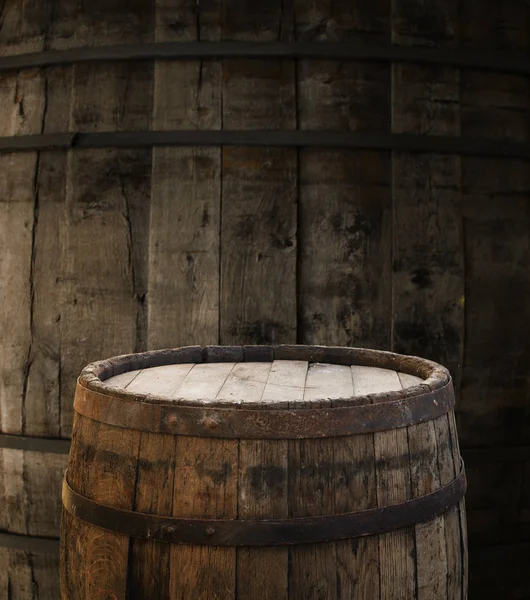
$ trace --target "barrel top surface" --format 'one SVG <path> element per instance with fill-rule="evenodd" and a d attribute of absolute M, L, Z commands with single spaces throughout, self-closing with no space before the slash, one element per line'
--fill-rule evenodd
<path fill-rule="evenodd" d="M 292 360 L 276 360 L 272 362 L 245 362 L 189 363 L 166 365 L 131 371 L 109 378 L 103 382 L 105 387 L 140 394 L 152 394 L 170 401 L 189 400 L 207 402 L 221 401 L 242 404 L 246 402 L 273 404 L 288 403 L 294 407 L 299 403 L 321 405 L 327 401 L 372 393 L 395 391 L 421 383 L 421 378 L 392 370 L 375 367 L 355 365 L 351 366 Z"/>

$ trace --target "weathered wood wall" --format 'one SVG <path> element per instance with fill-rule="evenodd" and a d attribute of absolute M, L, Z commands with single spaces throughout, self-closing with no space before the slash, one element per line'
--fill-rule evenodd
<path fill-rule="evenodd" d="M 105 356 L 190 343 L 323 343 L 391 349 L 434 359 L 450 367 L 456 384 L 459 434 L 467 461 L 472 598 L 496 598 L 493 583 L 480 575 L 490 564 L 487 547 L 492 545 L 515 591 L 511 557 L 530 545 L 530 429 L 529 425 L 530 303 L 530 171 L 527 160 L 382 150 L 306 148 L 175 147 L 86 149 L 0 154 L 0 373 L 1 431 L 6 434 L 69 438 L 75 380 L 85 363 Z M 530 135 L 530 77 L 468 68 L 370 61 L 237 59 L 156 61 L 87 63 L 0 73 L 0 136 L 64 132 L 239 129 L 367 131 L 459 136 L 528 142 Z M 516 0 L 488 4 L 475 0 L 386 0 L 363 2 L 316 0 L 202 0 L 133 0 L 78 1 L 7 0 L 0 4 L 0 56 L 88 46 L 176 41 L 325 41 L 505 51 L 529 50 L 530 22 L 528 1 Z M 37 536 L 55 536 L 58 530 L 59 483 L 66 460 L 62 455 L 3 448 L 0 462 L 1 530 Z M 5 558 L 20 566 L 0 571 L 0 582 L 15 597 L 45 597 L 39 558 L 21 553 Z"/>

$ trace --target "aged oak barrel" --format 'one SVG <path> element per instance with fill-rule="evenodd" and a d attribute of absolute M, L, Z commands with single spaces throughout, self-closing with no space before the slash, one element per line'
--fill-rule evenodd
<path fill-rule="evenodd" d="M 467 597 L 466 532 L 464 509 L 465 477 L 455 430 L 453 382 L 445 368 L 426 360 L 384 352 L 336 347 L 292 346 L 196 347 L 123 356 L 89 365 L 78 380 L 72 446 L 64 484 L 61 547 L 61 587 L 63 600 L 152 599 L 376 600 L 386 598 L 425 600 L 461 600 Z"/>

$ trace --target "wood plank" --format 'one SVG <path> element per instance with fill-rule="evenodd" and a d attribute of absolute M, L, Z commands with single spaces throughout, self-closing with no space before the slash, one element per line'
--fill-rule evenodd
<path fill-rule="evenodd" d="M 287 502 L 287 441 L 279 440 L 239 440 L 238 519 L 257 519 L 284 518 L 288 517 Z M 288 564 L 288 548 L 253 548 L 237 548 L 237 598 L 249 600 L 258 597 L 268 600 L 287 600 Z M 239 363 L 231 373 L 218 396 L 240 402 L 242 406 L 261 403 L 269 379 L 275 376 L 271 374 L 272 363 Z"/>
<path fill-rule="evenodd" d="M 141 370 L 136 370 L 123 373 L 119 375 L 113 376 L 107 379 L 102 382 L 107 387 L 119 389 L 123 389 L 127 388 L 130 383 L 138 376 Z"/>
<path fill-rule="evenodd" d="M 38 195 L 36 186 L 39 170 L 39 153 L 31 153 L 0 155 L 0 170 L 4 175 L 0 181 L 0 200 L 2 207 L 0 222 L 0 278 L 3 283 L 3 303 L 5 308 L 0 315 L 0 326 L 3 332 L 0 348 L 1 375 L 0 394 L 1 427 L 4 433 L 22 433 L 25 428 L 25 401 L 27 393 L 28 374 L 31 366 L 33 339 L 34 286 L 35 232 L 38 219 Z M 0 88 L 0 107 L 6 109 L 0 125 L 0 135 L 7 136 L 41 133 L 44 108 L 44 81 L 40 74 L 33 73 L 29 76 L 3 76 Z"/>
<path fill-rule="evenodd" d="M 174 479 L 175 471 L 174 466 L 177 438 L 172 436 L 142 433 L 140 442 L 134 510 L 144 513 L 167 516 L 172 514 Z M 168 598 L 170 578 L 170 545 L 145 540 L 131 539 L 129 544 L 128 575 L 127 587 L 128 597 L 132 600 L 142 600 L 146 598 Z"/>
<path fill-rule="evenodd" d="M 174 516 L 221 518 L 236 518 L 237 512 L 238 440 L 232 440 L 180 437 L 177 441 L 177 464 L 175 472 L 173 511 Z M 231 600 L 235 599 L 236 579 L 236 549 L 227 547 L 170 545 L 170 597 L 176 600 L 183 600 L 192 597 L 202 600 L 210 598 L 213 589 L 220 600 Z"/>
<path fill-rule="evenodd" d="M 333 514 L 334 510 L 333 484 L 334 480 L 334 439 L 325 439 L 288 440 L 288 481 L 289 517 L 319 516 Z M 295 600 L 325 598 L 332 600 L 337 598 L 337 575 L 335 543 L 307 544 L 291 547 L 289 551 L 289 600 Z M 305 401 L 305 384 L 303 396 L 289 401 L 289 408 L 316 408 L 331 405 L 331 401 L 323 398 L 319 401 L 312 399 Z M 309 376 L 308 370 L 306 380 Z"/>
<path fill-rule="evenodd" d="M 189 400 L 200 400 L 206 403 L 215 401 L 226 380 L 236 363 L 208 363 L 196 364 L 188 373 L 181 384 L 173 395 L 175 398 Z"/>
<path fill-rule="evenodd" d="M 274 360 L 270 372 L 262 398 L 262 402 L 272 402 L 277 403 L 278 407 L 289 407 L 292 403 L 296 403 L 302 401 L 304 397 L 308 365 L 307 361 L 300 361 Z"/>
<path fill-rule="evenodd" d="M 146 233 L 148 228 L 149 192 L 151 172 L 151 150 L 90 149 L 68 154 L 64 263 L 63 310 L 61 319 L 62 361 L 61 366 L 62 430 L 67 433 L 71 424 L 75 380 L 81 369 L 90 361 L 141 349 L 145 335 L 144 317 L 145 269 L 142 265 L 147 256 Z M 71 104 L 71 128 L 80 131 L 150 129 L 152 108 L 151 87 L 152 74 L 149 65 L 109 64 L 103 67 L 90 64 L 76 65 L 74 73 L 74 92 Z"/>
<path fill-rule="evenodd" d="M 406 428 L 374 433 L 374 443 L 377 489 L 377 505 L 380 507 L 410 500 L 412 496 L 408 441 Z M 411 598 L 415 596 L 416 571 L 415 564 L 415 543 L 414 526 L 379 536 L 379 580 L 381 600 Z M 380 382 L 378 386 L 378 392 L 393 391 L 401 386 L 396 372 L 391 376 L 386 376 L 385 386 Z M 354 389 L 356 393 L 371 393 L 373 386 L 370 382 L 362 379 L 356 380 L 356 371 L 352 369 Z"/>
<path fill-rule="evenodd" d="M 222 344 L 239 343 L 252 344 L 287 343 L 296 341 L 296 180 L 297 162 L 296 149 L 224 147 L 222 153 L 223 175 L 221 234 L 221 293 L 220 340 Z M 266 68 L 263 61 L 224 59 L 223 64 L 223 128 L 244 130 L 263 129 L 296 129 L 294 61 L 267 61 Z M 225 39 L 263 42 L 288 39 L 292 30 L 292 16 L 290 8 L 277 1 L 270 3 L 263 2 L 249 10 L 242 10 L 241 6 L 228 3 L 223 6 L 223 35 Z"/>
<path fill-rule="evenodd" d="M 461 207 L 461 158 L 457 156 L 398 152 L 393 154 L 393 231 L 393 349 L 398 352 L 423 356 L 444 364 L 451 371 L 457 392 L 460 385 L 463 352 L 464 288 L 463 241 Z M 459 70 L 436 65 L 420 66 L 397 62 L 392 68 L 392 133 L 400 133 L 460 136 Z M 432 0 L 420 4 L 397 0 L 394 4 L 392 42 L 400 44 L 430 46 L 434 43 L 446 48 L 457 47 L 458 13 L 455 3 Z"/>
<path fill-rule="evenodd" d="M 373 435 L 333 438 L 333 512 L 337 514 L 377 507 Z M 379 546 L 377 538 L 367 537 L 335 542 L 335 548 L 337 576 L 337 597 L 361 600 L 369 596 L 379 598 L 379 574 L 378 570 Z M 306 387 L 306 396 L 310 385 L 315 388 L 315 395 L 330 398 L 332 407 L 337 404 L 336 399 L 354 396 L 354 383 L 351 367 L 335 365 L 330 370 L 330 365 L 322 365 L 314 364 L 309 368 Z"/>
<path fill-rule="evenodd" d="M 95 452 L 93 460 L 88 464 L 86 473 L 88 497 L 94 501 L 127 510 L 133 510 L 135 499 L 135 487 L 141 432 L 122 429 L 100 423 L 94 447 Z M 103 589 L 110 597 L 125 598 L 127 591 L 127 576 L 129 545 L 129 538 L 125 536 L 85 524 L 87 529 L 85 541 L 85 565 L 87 574 L 86 581 L 86 599 L 98 597 Z M 112 456 L 113 460 L 109 461 L 108 456 Z"/>
<path fill-rule="evenodd" d="M 357 365 L 350 366 L 353 383 L 354 395 L 362 395 L 394 391 L 403 389 L 398 375 L 395 371 L 374 367 L 369 367 Z"/>
<path fill-rule="evenodd" d="M 219 240 L 221 169 L 221 149 L 209 147 L 178 148 L 172 147 L 153 148 L 153 181 L 150 219 L 149 266 L 148 349 L 194 344 L 218 344 L 219 314 Z M 186 61 L 155 61 L 153 129 L 160 130 L 199 129 L 221 129 L 221 62 L 190 60 Z M 213 17 L 220 11 L 216 1 L 200 8 L 197 13 L 194 4 L 183 6 L 179 0 L 157 0 L 155 41 L 168 42 L 199 40 L 216 40 L 220 38 L 219 20 Z"/>
<path fill-rule="evenodd" d="M 299 218 L 298 230 L 299 282 L 298 300 L 300 325 L 299 340 L 305 343 L 390 348 L 391 278 L 391 242 L 390 155 L 386 152 L 358 150 L 302 149 L 299 154 L 300 167 Z M 298 109 L 298 127 L 303 130 L 366 131 L 390 131 L 390 66 L 360 61 L 335 61 L 300 59 L 297 71 Z M 343 2 L 295 0 L 298 39 L 304 41 L 350 42 L 377 41 L 389 43 L 389 8 L 382 2 L 363 4 Z"/>
<path fill-rule="evenodd" d="M 61 435 L 61 380 L 61 308 L 63 275 L 62 270 L 64 246 L 66 167 L 67 157 L 66 153 L 40 152 L 35 192 L 35 216 L 32 291 L 33 296 L 31 357 L 27 375 L 27 383 L 25 407 L 25 434 L 56 438 Z M 69 114 L 65 107 L 69 104 L 72 82 L 71 68 L 60 67 L 42 71 L 44 87 L 42 93 L 45 105 L 41 127 L 42 133 L 67 131 L 69 126 Z"/>
<path fill-rule="evenodd" d="M 176 365 L 168 365 L 142 370 L 127 386 L 127 391 L 141 393 L 146 393 L 166 398 L 170 398 L 177 390 L 193 367 L 193 364 L 180 364 Z"/>

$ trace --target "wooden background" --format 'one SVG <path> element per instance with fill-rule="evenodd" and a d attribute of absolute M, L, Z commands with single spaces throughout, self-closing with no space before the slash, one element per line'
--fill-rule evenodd
<path fill-rule="evenodd" d="M 67 439 L 71 429 L 74 380 L 86 362 L 118 354 L 189 344 L 274 343 L 336 344 L 389 349 L 434 359 L 449 367 L 455 380 L 459 434 L 469 476 L 468 519 L 471 550 L 471 598 L 528 598 L 524 570 L 530 551 L 530 302 L 530 168 L 524 160 L 390 151 L 227 147 L 81 150 L 0 155 L 0 373 L 1 432 Z M 63 132 L 200 129 L 369 131 L 461 136 L 528 142 L 530 135 L 530 77 L 442 66 L 358 61 L 225 59 L 86 64 L 0 74 L 0 136 Z M 323 0 L 203 0 L 200 5 L 182 0 L 110 0 L 76 1 L 8 0 L 0 3 L 0 55 L 82 46 L 173 41 L 342 41 L 501 51 L 529 48 L 530 10 L 526 0 L 489 3 L 477 0 L 384 0 L 355 2 Z M 3 449 L 0 491 L 6 498 L 0 528 L 40 536 L 56 536 L 63 456 Z"/>

